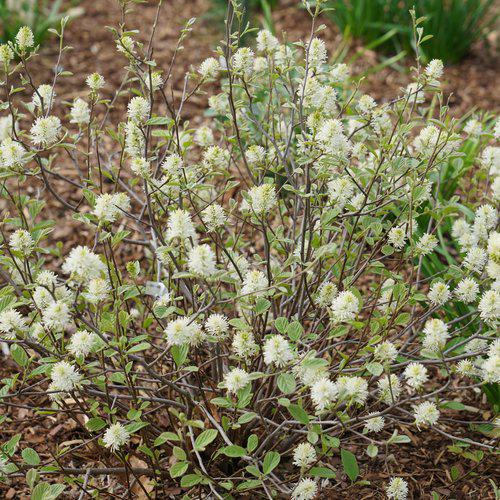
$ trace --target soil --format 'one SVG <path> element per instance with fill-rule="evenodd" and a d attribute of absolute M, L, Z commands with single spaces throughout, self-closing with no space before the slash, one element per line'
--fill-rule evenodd
<path fill-rule="evenodd" d="M 486 453 L 480 462 L 460 457 L 449 450 L 451 441 L 429 432 L 414 433 L 408 428 L 401 427 L 398 432 L 410 437 L 412 443 L 391 447 L 387 455 L 382 449 L 374 460 L 363 454 L 361 445 L 357 451 L 363 479 L 370 481 L 370 486 L 353 485 L 342 475 L 339 463 L 339 481 L 334 488 L 324 490 L 322 497 L 336 499 L 384 498 L 383 489 L 390 476 L 396 474 L 409 480 L 412 498 L 428 498 L 433 490 L 440 498 L 473 499 L 494 498 L 492 486 L 488 480 L 498 478 L 500 471 L 494 457 Z M 83 0 L 84 14 L 70 23 L 66 33 L 66 42 L 74 48 L 63 56 L 62 65 L 72 76 L 61 79 L 56 91 L 60 99 L 68 101 L 86 92 L 84 80 L 87 74 L 95 71 L 104 75 L 110 89 L 119 87 L 124 74 L 124 59 L 116 56 L 112 33 L 107 27 L 116 26 L 120 19 L 120 11 L 115 0 Z M 182 24 L 191 17 L 199 18 L 192 33 L 183 43 L 184 47 L 175 64 L 174 79 L 176 91 L 181 93 L 184 73 L 210 55 L 209 48 L 214 48 L 221 35 L 218 24 L 205 16 L 210 6 L 209 0 L 164 0 L 155 36 L 156 44 L 155 59 L 161 67 L 167 67 L 174 51 Z M 482 43 L 460 64 L 445 69 L 444 91 L 449 94 L 454 116 L 460 117 L 472 108 L 494 112 L 499 110 L 500 95 L 496 87 L 499 64 L 498 55 Z M 0 405 L 0 414 L 8 416 L 9 420 L 1 425 L 0 442 L 4 442 L 17 433 L 23 433 L 22 446 L 35 446 L 42 460 L 50 459 L 56 451 L 56 442 L 74 445 L 84 438 L 75 430 L 76 425 L 62 413 L 57 416 L 38 415 L 26 408 Z M 367 77 L 362 84 L 363 90 L 383 102 L 408 83 L 410 62 L 400 62 L 398 69 L 388 68 Z M 308 37 L 309 23 L 305 11 L 298 9 L 296 0 L 282 0 L 273 15 L 277 34 L 286 31 L 288 40 Z M 147 41 L 156 15 L 156 1 L 134 4 L 133 11 L 127 18 L 127 28 L 140 30 L 140 39 Z M 53 39 L 48 41 L 32 65 L 39 84 L 51 81 L 53 74 L 53 64 L 57 56 L 57 42 Z M 480 409 L 477 413 L 460 413 L 461 419 L 464 414 L 475 420 L 491 418 L 481 393 L 470 392 L 457 394 L 457 399 Z M 67 224 L 59 224 L 52 236 L 58 240 L 66 240 L 69 246 L 90 236 L 80 227 L 77 233 L 73 221 L 67 220 Z M 10 485 L 0 485 L 1 498 L 29 498 L 29 491 L 23 479 L 14 479 Z M 99 455 L 84 447 L 72 463 L 64 462 L 67 466 L 99 466 Z M 104 477 L 101 482 L 103 497 L 123 497 L 124 492 L 117 478 Z M 332 54 L 341 46 L 342 38 L 337 29 L 326 19 L 326 29 L 322 33 Z M 366 52 L 355 61 L 353 73 L 359 73 L 381 62 L 381 56 L 373 52 Z M 200 121 L 200 106 L 204 105 L 204 97 L 199 97 L 189 103 L 183 113 L 196 124 Z M 11 376 L 17 369 L 11 358 L 5 358 L 0 367 L 0 378 Z M 49 216 L 60 221 L 64 213 L 58 205 L 50 205 Z M 355 41 L 348 51 L 348 59 L 362 49 Z M 465 424 L 462 430 L 453 426 L 453 434 L 471 435 Z M 171 498 L 180 498 L 181 490 L 172 484 Z M 64 494 L 63 498 L 78 498 L 79 492 L 76 486 L 72 494 Z M 12 403 L 22 404 L 27 402 L 19 400 Z M 457 467 L 458 475 L 451 470 Z"/>

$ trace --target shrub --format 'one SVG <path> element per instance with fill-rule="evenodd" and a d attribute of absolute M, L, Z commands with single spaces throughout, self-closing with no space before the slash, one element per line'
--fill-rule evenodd
<path fill-rule="evenodd" d="M 3 107 L 1 157 L 3 217 L 1 270 L 6 283 L 1 292 L 0 331 L 20 372 L 2 380 L 1 399 L 4 405 L 22 405 L 55 419 L 72 419 L 83 442 L 67 441 L 54 457 L 42 457 L 17 435 L 3 445 L 0 470 L 5 480 L 23 473 L 34 495 L 47 490 L 54 497 L 67 487 L 96 491 L 99 475 L 118 473 L 126 488 L 137 485 L 148 495 L 162 496 L 173 482 L 193 497 L 243 496 L 309 498 L 344 479 L 332 460 L 338 456 L 351 482 L 361 477 L 358 461 L 377 456 L 379 445 L 391 450 L 411 441 L 400 428 L 430 432 L 473 449 L 492 450 L 491 437 L 467 433 L 457 412 L 469 408 L 454 398 L 499 380 L 499 238 L 496 207 L 499 199 L 498 126 L 473 119 L 464 127 L 449 117 L 441 92 L 442 63 L 417 64 L 411 85 L 385 105 L 358 91 L 345 65 L 330 66 L 317 24 L 320 7 L 311 10 L 312 38 L 286 46 L 266 30 L 258 33 L 255 48 L 237 46 L 243 32 L 232 33 L 213 56 L 187 75 L 182 100 L 171 99 L 171 76 L 150 59 L 154 47 L 139 43 L 133 31 L 116 31 L 117 50 L 127 66 L 127 77 L 119 91 L 129 97 L 123 114 L 117 100 L 104 97 L 109 90 L 103 77 L 95 72 L 86 78 L 88 89 L 61 114 L 57 93 L 60 72 L 52 83 L 40 85 L 29 71 L 34 41 L 25 28 L 13 46 L 0 46 L 4 82 L 11 82 L 21 70 L 25 89 L 9 92 Z M 440 178 L 450 161 L 461 159 L 463 141 L 475 141 L 474 166 L 488 175 L 482 199 L 465 207 L 455 195 L 444 198 Z M 58 202 L 91 237 L 68 250 L 50 236 L 55 226 L 68 222 L 46 220 L 46 203 Z M 213 88 L 204 125 L 194 129 L 182 117 L 182 108 L 193 95 Z M 443 266 L 439 274 L 425 278 L 421 268 L 426 257 L 445 255 L 452 241 L 459 242 L 455 265 Z M 388 498 L 406 499 L 410 486 L 396 474 L 386 485 Z M 84 448 L 92 451 L 95 464 L 74 465 Z M 47 475 L 79 479 L 48 485 Z M 449 319 L 445 311 L 458 303 L 464 312 Z M 191 20 L 182 31 L 179 47 L 193 25 Z M 432 119 L 428 99 L 439 108 Z M 16 54 L 23 64 L 12 64 Z"/>
<path fill-rule="evenodd" d="M 484 39 L 494 27 L 497 17 L 493 12 L 494 0 L 423 0 L 417 3 L 411 0 L 332 0 L 328 3 L 332 8 L 328 15 L 344 33 L 348 33 L 370 44 L 382 40 L 380 48 L 391 51 L 404 49 L 408 52 L 412 51 L 413 36 L 409 11 L 415 7 L 417 16 L 425 16 L 422 26 L 426 33 L 432 34 L 432 38 L 421 46 L 422 54 L 426 61 L 438 58 L 449 63 L 456 63 L 468 54 L 472 46 L 476 41 Z"/>

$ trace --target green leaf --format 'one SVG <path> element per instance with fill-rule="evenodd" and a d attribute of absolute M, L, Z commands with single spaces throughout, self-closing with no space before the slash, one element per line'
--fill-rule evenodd
<path fill-rule="evenodd" d="M 231 445 L 225 447 L 220 450 L 223 454 L 229 457 L 242 457 L 246 455 L 246 450 L 240 446 L 236 445 Z"/>
<path fill-rule="evenodd" d="M 247 442 L 247 451 L 250 453 L 254 451 L 257 447 L 258 443 L 258 436 L 254 434 L 252 434 L 248 437 Z"/>
<path fill-rule="evenodd" d="M 125 428 L 126 428 L 128 432 L 132 434 L 145 427 L 149 425 L 149 423 L 140 421 L 138 422 L 134 422 L 126 425 Z"/>
<path fill-rule="evenodd" d="M 267 311 L 270 307 L 272 303 L 268 300 L 264 298 L 261 297 L 256 300 L 255 309 L 254 309 L 256 314 L 258 315 L 262 314 Z"/>
<path fill-rule="evenodd" d="M 294 392 L 296 388 L 296 381 L 294 376 L 290 373 L 283 373 L 278 376 L 277 381 L 278 388 L 285 394 L 289 394 Z"/>
<path fill-rule="evenodd" d="M 162 432 L 155 440 L 153 446 L 156 447 L 160 446 L 166 442 L 169 441 L 179 441 L 180 439 L 178 435 L 172 432 Z"/>
<path fill-rule="evenodd" d="M 310 475 L 314 477 L 324 478 L 328 478 L 328 479 L 336 477 L 336 473 L 332 470 L 326 467 L 312 467 L 309 472 Z"/>
<path fill-rule="evenodd" d="M 63 492 L 66 487 L 64 484 L 60 484 L 39 483 L 33 490 L 31 496 L 31 500 L 54 500 Z"/>
<path fill-rule="evenodd" d="M 379 376 L 383 373 L 383 365 L 377 362 L 371 362 L 366 365 L 366 368 L 372 375 Z"/>
<path fill-rule="evenodd" d="M 29 359 L 24 349 L 18 345 L 14 343 L 11 347 L 11 353 L 12 357 L 16 363 L 23 367 L 26 367 L 29 361 Z"/>
<path fill-rule="evenodd" d="M 295 404 L 289 404 L 288 409 L 293 418 L 306 426 L 309 422 L 310 418 L 303 408 Z"/>
<path fill-rule="evenodd" d="M 148 342 L 142 342 L 132 347 L 126 352 L 129 354 L 138 352 L 149 349 L 150 347 L 150 343 Z"/>
<path fill-rule="evenodd" d="M 287 333 L 289 337 L 292 341 L 297 341 L 300 337 L 304 331 L 302 326 L 300 322 L 296 321 L 294 321 L 288 325 L 287 329 Z"/>
<path fill-rule="evenodd" d="M 89 431 L 93 431 L 94 432 L 98 431 L 104 428 L 107 424 L 105 420 L 99 417 L 94 417 L 90 419 L 89 419 L 87 423 L 85 425 Z"/>
<path fill-rule="evenodd" d="M 341 459 L 343 467 L 350 480 L 354 482 L 357 478 L 359 474 L 359 467 L 355 455 L 349 451 L 341 448 Z"/>
<path fill-rule="evenodd" d="M 40 464 L 40 458 L 38 454 L 34 449 L 30 448 L 26 448 L 22 450 L 22 457 L 27 464 L 29 465 L 36 466 Z"/>
<path fill-rule="evenodd" d="M 368 446 L 366 452 L 369 457 L 374 458 L 378 453 L 378 448 L 376 445 L 372 444 L 371 444 L 369 445 Z"/>
<path fill-rule="evenodd" d="M 279 453 L 274 451 L 269 451 L 271 452 L 266 453 L 263 463 L 263 470 L 264 474 L 268 474 L 280 463 L 281 457 Z"/>
<path fill-rule="evenodd" d="M 186 361 L 189 347 L 188 345 L 184 345 L 180 346 L 174 345 L 171 349 L 171 353 L 175 363 L 176 363 L 177 367 L 179 367 Z"/>
<path fill-rule="evenodd" d="M 277 317 L 275 321 L 275 326 L 278 332 L 282 333 L 286 333 L 287 325 L 288 327 L 288 322 L 287 318 L 283 317 Z"/>
<path fill-rule="evenodd" d="M 181 480 L 181 486 L 185 488 L 189 488 L 194 486 L 200 483 L 203 479 L 203 477 L 197 474 L 189 474 L 184 476 L 183 476 Z"/>
<path fill-rule="evenodd" d="M 176 478 L 181 476 L 185 473 L 188 468 L 188 462 L 182 461 L 181 462 L 177 462 L 170 467 L 169 471 L 172 478 Z"/>
<path fill-rule="evenodd" d="M 207 445 L 214 441 L 217 436 L 218 431 L 214 429 L 207 429 L 198 436 L 195 441 L 195 449 L 198 451 L 204 451 Z"/>

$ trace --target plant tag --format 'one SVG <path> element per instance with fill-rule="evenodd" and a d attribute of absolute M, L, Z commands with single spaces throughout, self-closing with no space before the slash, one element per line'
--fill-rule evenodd
<path fill-rule="evenodd" d="M 145 294 L 148 295 L 152 296 L 156 298 L 160 298 L 166 294 L 167 293 L 167 289 L 165 285 L 161 282 L 149 281 L 146 284 L 145 290 Z"/>

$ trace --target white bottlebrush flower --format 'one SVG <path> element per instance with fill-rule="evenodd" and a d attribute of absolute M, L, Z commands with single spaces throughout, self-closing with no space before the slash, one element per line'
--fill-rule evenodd
<path fill-rule="evenodd" d="M 27 157 L 26 152 L 23 146 L 18 142 L 8 137 L 3 140 L 0 146 L 0 168 L 5 169 L 20 167 L 23 167 L 27 162 Z"/>
<path fill-rule="evenodd" d="M 70 311 L 68 304 L 63 301 L 59 300 L 51 303 L 43 310 L 42 315 L 42 321 L 45 327 L 53 331 L 59 332 L 64 330 L 69 323 L 71 318 Z"/>
<path fill-rule="evenodd" d="M 101 260 L 98 255 L 94 253 L 85 246 L 79 246 L 72 249 L 70 253 L 64 262 L 62 268 L 64 273 L 71 275 L 71 278 L 79 282 L 85 283 L 94 278 L 101 277 L 102 273 L 106 270 L 106 266 Z"/>
<path fill-rule="evenodd" d="M 225 337 L 229 330 L 229 325 L 228 318 L 221 314 L 211 314 L 207 319 L 204 325 L 206 331 L 210 334 L 216 337 L 221 338 Z"/>
<path fill-rule="evenodd" d="M 43 270 L 36 276 L 35 281 L 36 284 L 46 287 L 52 287 L 56 285 L 57 281 L 57 275 L 53 272 L 49 270 Z"/>
<path fill-rule="evenodd" d="M 186 345 L 197 346 L 203 341 L 205 336 L 201 326 L 197 322 L 192 320 L 188 317 L 181 317 L 168 323 L 165 330 L 167 341 L 169 345 Z"/>
<path fill-rule="evenodd" d="M 476 281 L 470 278 L 463 278 L 457 285 L 454 291 L 455 296 L 461 301 L 465 303 L 469 303 L 473 302 L 477 299 L 479 292 L 479 286 Z"/>
<path fill-rule="evenodd" d="M 428 296 L 429 301 L 435 306 L 442 305 L 448 301 L 451 297 L 451 293 L 449 289 L 448 285 L 443 282 L 439 281 L 432 284 L 429 291 Z"/>
<path fill-rule="evenodd" d="M 330 77 L 333 83 L 338 83 L 340 84 L 345 82 L 349 78 L 350 74 L 350 70 L 347 64 L 343 63 L 340 63 L 333 66 L 330 71 Z"/>
<path fill-rule="evenodd" d="M 353 321 L 360 309 L 360 304 L 359 300 L 353 292 L 349 291 L 343 291 L 336 296 L 332 302 L 331 307 L 333 320 L 337 322 Z"/>
<path fill-rule="evenodd" d="M 289 343 L 282 335 L 277 334 L 269 337 L 265 342 L 263 348 L 264 361 L 267 365 L 274 364 L 278 367 L 286 366 L 294 357 L 294 354 Z"/>
<path fill-rule="evenodd" d="M 94 208 L 92 212 L 101 222 L 113 223 L 126 212 L 130 212 L 130 198 L 124 192 L 111 194 L 106 193 L 99 196 L 96 199 Z"/>
<path fill-rule="evenodd" d="M 478 310 L 479 310 L 481 319 L 489 323 L 492 323 L 500 317 L 500 292 L 493 290 L 489 290 L 484 293 L 481 298 L 478 305 Z"/>
<path fill-rule="evenodd" d="M 140 124 L 145 122 L 148 118 L 150 111 L 150 104 L 146 98 L 139 96 L 137 96 L 132 98 L 128 104 L 127 109 L 127 114 L 130 120 L 136 123 Z"/>
<path fill-rule="evenodd" d="M 296 486 L 292 492 L 291 497 L 292 500 L 310 500 L 314 499 L 317 493 L 318 489 L 317 485 L 315 481 L 309 478 L 302 478 Z"/>
<path fill-rule="evenodd" d="M 393 290 L 395 285 L 395 281 L 391 278 L 386 279 L 381 287 L 381 291 L 377 307 L 386 314 L 390 313 L 396 308 L 397 302 L 393 297 Z"/>
<path fill-rule="evenodd" d="M 385 425 L 385 420 L 383 416 L 375 416 L 369 417 L 373 414 L 368 414 L 369 418 L 365 422 L 364 428 L 365 432 L 370 433 L 368 432 L 378 433 L 382 431 Z"/>
<path fill-rule="evenodd" d="M 224 377 L 223 384 L 229 393 L 232 393 L 236 394 L 240 390 L 246 387 L 250 381 L 250 376 L 245 370 L 238 368 L 234 368 L 227 373 L 226 373 Z"/>
<path fill-rule="evenodd" d="M 316 298 L 317 304 L 321 307 L 327 307 L 331 305 L 334 299 L 338 293 L 338 287 L 334 283 L 328 282 L 324 282 L 320 287 L 318 291 L 317 300 Z"/>
<path fill-rule="evenodd" d="M 317 411 L 322 411 L 329 407 L 335 400 L 338 395 L 338 390 L 336 384 L 327 378 L 323 377 L 316 381 L 311 387 L 311 399 L 313 402 Z"/>
<path fill-rule="evenodd" d="M 116 451 L 121 448 L 129 442 L 130 438 L 130 433 L 124 426 L 119 423 L 116 423 L 109 426 L 105 432 L 103 438 L 104 445 L 112 451 Z"/>
<path fill-rule="evenodd" d="M 51 379 L 52 381 L 49 387 L 49 391 L 56 391 L 69 392 L 75 389 L 80 383 L 82 379 L 82 376 L 74 366 L 65 361 L 61 361 L 54 364 L 51 370 Z M 57 399 L 57 394 L 53 397 Z"/>
<path fill-rule="evenodd" d="M 356 107 L 360 114 L 366 117 L 372 114 L 377 105 L 376 101 L 369 95 L 364 95 L 359 98 Z"/>
<path fill-rule="evenodd" d="M 266 158 L 266 150 L 262 146 L 258 145 L 252 145 L 246 150 L 245 155 L 247 161 L 251 166 L 255 166 L 263 164 Z"/>
<path fill-rule="evenodd" d="M 482 271 L 487 261 L 487 255 L 486 251 L 479 247 L 472 247 L 467 253 L 463 261 L 463 266 L 467 269 L 474 272 L 479 273 Z"/>
<path fill-rule="evenodd" d="M 133 173 L 142 178 L 148 178 L 151 174 L 151 167 L 150 163 L 146 158 L 140 157 L 136 157 L 131 160 L 130 164 L 130 168 Z"/>
<path fill-rule="evenodd" d="M 407 500 L 408 496 L 408 483 L 404 479 L 397 477 L 391 477 L 389 484 L 386 488 L 386 493 L 388 498 L 394 500 Z"/>
<path fill-rule="evenodd" d="M 101 278 L 94 278 L 89 281 L 86 289 L 83 295 L 86 299 L 88 301 L 93 304 L 97 304 L 108 299 L 109 295 L 111 291 L 111 287 L 107 279 Z"/>
<path fill-rule="evenodd" d="M 414 389 L 420 389 L 423 385 L 428 379 L 428 371 L 426 367 L 420 363 L 416 362 L 412 362 L 405 368 L 404 372 L 404 376 L 408 385 Z"/>
<path fill-rule="evenodd" d="M 105 80 L 103 76 L 97 73 L 91 73 L 86 79 L 86 83 L 89 88 L 94 92 L 98 92 L 101 88 L 103 88 L 105 84 Z"/>
<path fill-rule="evenodd" d="M 203 244 L 192 247 L 189 252 L 188 261 L 188 267 L 190 272 L 198 276 L 205 277 L 209 277 L 216 273 L 216 261 L 215 254 L 208 244 Z"/>
<path fill-rule="evenodd" d="M 398 400 L 401 394 L 401 383 L 399 379 L 395 374 L 391 374 L 390 377 L 384 377 L 380 379 L 377 384 L 378 388 L 379 397 L 381 401 L 388 405 L 391 405 Z"/>
<path fill-rule="evenodd" d="M 480 370 L 480 374 L 483 381 L 489 383 L 500 383 L 500 355 L 497 351 L 489 354 L 489 356 L 481 365 Z"/>
<path fill-rule="evenodd" d="M 0 117 L 0 141 L 4 141 L 6 139 L 11 137 L 13 129 L 13 119 L 12 115 L 7 115 L 9 116 Z M 17 130 L 17 125 L 16 123 L 15 129 Z"/>
<path fill-rule="evenodd" d="M 43 310 L 50 304 L 55 300 L 53 296 L 50 291 L 46 288 L 42 286 L 37 286 L 33 292 L 32 298 L 36 306 L 39 310 Z"/>
<path fill-rule="evenodd" d="M 34 36 L 32 30 L 27 26 L 22 26 L 18 31 L 16 35 L 16 41 L 17 47 L 20 52 L 23 52 L 30 48 L 34 47 Z"/>
<path fill-rule="evenodd" d="M 301 362 L 293 367 L 293 372 L 306 387 L 311 387 L 314 383 L 323 378 L 327 377 L 328 363 L 323 359 L 307 355 Z"/>
<path fill-rule="evenodd" d="M 395 226 L 389 230 L 388 237 L 388 241 L 395 249 L 399 250 L 403 249 L 407 241 L 407 237 L 406 230 L 404 226 Z"/>
<path fill-rule="evenodd" d="M 227 219 L 224 209 L 221 205 L 214 203 L 205 208 L 201 213 L 201 217 L 207 227 L 208 231 L 214 231 L 225 226 Z"/>
<path fill-rule="evenodd" d="M 45 111 L 51 107 L 53 102 L 56 95 L 54 91 L 52 86 L 47 84 L 41 84 L 36 90 L 33 94 L 32 99 L 32 103 L 34 107 L 42 108 L 42 104 Z"/>
<path fill-rule="evenodd" d="M 460 375 L 468 377 L 474 376 L 476 375 L 478 371 L 474 363 L 471 359 L 462 359 L 464 360 L 460 360 L 456 367 L 456 370 Z"/>
<path fill-rule="evenodd" d="M 340 376 L 337 381 L 336 384 L 339 400 L 344 401 L 350 404 L 365 405 L 368 395 L 368 384 L 366 380 L 361 377 L 355 376 Z"/>
<path fill-rule="evenodd" d="M 14 338 L 15 333 L 25 331 L 27 327 L 27 321 L 17 310 L 13 309 L 6 309 L 0 313 L 0 331 L 3 337 L 9 339 Z"/>
<path fill-rule="evenodd" d="M 439 85 L 439 81 L 443 74 L 443 62 L 438 59 L 432 59 L 425 68 L 425 73 L 431 85 Z"/>
<path fill-rule="evenodd" d="M 134 158 L 139 157 L 143 154 L 145 145 L 145 139 L 143 134 L 140 128 L 132 121 L 128 121 L 125 125 L 124 129 L 125 135 L 125 151 L 129 156 Z"/>
<path fill-rule="evenodd" d="M 251 331 L 243 330 L 242 331 L 236 332 L 233 338 L 232 345 L 232 350 L 238 357 L 246 359 L 252 357 L 258 352 L 259 348 L 254 339 L 253 333 Z"/>
<path fill-rule="evenodd" d="M 429 319 L 425 324 L 423 332 L 424 332 L 423 345 L 424 349 L 429 351 L 432 353 L 436 353 L 444 348 L 449 337 L 448 327 L 442 320 L 438 319 Z"/>
<path fill-rule="evenodd" d="M 91 114 L 89 106 L 86 101 L 80 98 L 74 99 L 74 101 L 70 111 L 70 115 L 71 119 L 70 122 L 82 126 L 88 124 L 90 120 Z"/>
<path fill-rule="evenodd" d="M 398 351 L 396 347 L 393 343 L 388 341 L 384 341 L 375 347 L 374 352 L 374 357 L 382 363 L 390 363 L 394 361 L 397 357 Z"/>
<path fill-rule="evenodd" d="M 310 43 L 307 61 L 309 66 L 313 71 L 319 69 L 326 62 L 327 56 L 327 52 L 325 43 L 322 39 L 318 38 L 313 38 Z"/>
<path fill-rule="evenodd" d="M 33 143 L 45 147 L 53 145 L 58 139 L 60 135 L 61 123 L 58 117 L 52 116 L 46 117 L 38 117 L 35 121 L 30 131 Z"/>
<path fill-rule="evenodd" d="M 488 240 L 487 249 L 488 256 L 494 263 L 500 264 L 500 232 L 495 232 L 490 233 Z"/>
<path fill-rule="evenodd" d="M 314 463 L 317 459 L 316 452 L 314 448 L 310 443 L 306 442 L 302 442 L 296 446 L 293 452 L 293 464 L 299 467 L 306 467 Z"/>
<path fill-rule="evenodd" d="M 253 186 L 248 193 L 250 200 L 250 204 L 249 208 L 257 215 L 267 215 L 277 203 L 276 191 L 272 184 L 264 184 L 259 186 Z M 245 199 L 241 207 L 242 210 L 247 210 L 248 206 Z"/>
<path fill-rule="evenodd" d="M 258 270 L 250 270 L 245 274 L 242 288 L 241 289 L 241 295 L 246 296 L 250 295 L 254 297 L 265 293 L 268 286 L 268 282 L 267 278 L 264 273 Z"/>
<path fill-rule="evenodd" d="M 221 68 L 218 59 L 211 57 L 204 60 L 199 67 L 198 71 L 200 75 L 203 79 L 215 79 L 218 75 Z"/>
<path fill-rule="evenodd" d="M 67 347 L 68 352 L 69 352 L 75 356 L 79 356 L 86 357 L 92 350 L 96 344 L 98 338 L 96 334 L 92 332 L 85 330 L 79 330 L 72 335 L 69 343 Z"/>
<path fill-rule="evenodd" d="M 414 407 L 414 413 L 415 423 L 419 429 L 421 425 L 422 426 L 431 426 L 436 424 L 439 418 L 440 413 L 435 403 L 428 401 L 426 401 Z"/>
<path fill-rule="evenodd" d="M 21 254 L 25 257 L 29 256 L 34 249 L 35 243 L 30 233 L 26 230 L 22 229 L 17 229 L 10 237 L 9 242 L 11 249 Z"/>
<path fill-rule="evenodd" d="M 212 145 L 214 141 L 214 136 L 211 128 L 207 126 L 204 126 L 197 129 L 194 135 L 194 140 L 199 146 L 204 147 L 208 147 Z"/>
<path fill-rule="evenodd" d="M 253 68 L 254 56 L 253 50 L 247 47 L 240 47 L 235 53 L 232 57 L 232 67 L 235 72 L 241 74 L 245 76 L 249 76 L 252 72 Z"/>
<path fill-rule="evenodd" d="M 194 225 L 189 212 L 179 209 L 171 213 L 168 222 L 166 239 L 169 241 L 178 240 L 182 242 L 197 242 L 197 237 Z"/>
<path fill-rule="evenodd" d="M 335 206 L 336 208 L 343 209 L 347 203 L 351 202 L 354 192 L 355 185 L 348 176 L 344 176 L 333 180 L 328 183 L 328 192 L 330 200 Z"/>
<path fill-rule="evenodd" d="M 260 30 L 257 35 L 256 39 L 257 45 L 257 50 L 261 52 L 266 52 L 270 54 L 274 52 L 278 48 L 279 44 L 278 40 L 270 31 L 266 30 Z"/>
<path fill-rule="evenodd" d="M 473 136 L 479 136 L 482 132 L 482 123 L 478 120 L 474 118 L 470 118 L 466 123 L 463 130 L 466 134 Z"/>
<path fill-rule="evenodd" d="M 14 53 L 10 46 L 7 44 L 1 44 L 0 47 L 0 63 L 3 65 L 8 65 L 10 62 L 14 57 Z"/>
<path fill-rule="evenodd" d="M 173 154 L 166 156 L 164 160 L 161 165 L 161 168 L 173 178 L 177 179 L 181 172 L 182 171 L 183 163 L 182 157 L 177 154 Z"/>
<path fill-rule="evenodd" d="M 424 233 L 421 237 L 417 242 L 415 247 L 418 254 L 425 256 L 429 254 L 434 250 L 438 243 L 437 238 L 432 234 Z"/>

